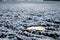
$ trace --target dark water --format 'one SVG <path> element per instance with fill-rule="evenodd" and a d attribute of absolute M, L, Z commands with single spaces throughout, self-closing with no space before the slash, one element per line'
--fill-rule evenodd
<path fill-rule="evenodd" d="M 60 39 L 60 6 L 59 2 L 55 2 L 57 3 L 53 2 L 52 3 L 50 2 L 51 3 L 46 2 L 44 3 L 1 3 L 0 6 L 0 35 L 1 33 L 0 38 L 6 38 L 6 40 L 10 40 L 8 39 L 13 40 L 56 40 L 54 39 L 58 40 L 59 39 L 60 40 L 59 37 Z M 31 29 L 33 30 L 26 30 L 26 28 L 31 27 L 33 26 L 41 26 L 46 27 L 46 26 L 49 28 L 45 28 L 47 29 L 42 31 Z"/>

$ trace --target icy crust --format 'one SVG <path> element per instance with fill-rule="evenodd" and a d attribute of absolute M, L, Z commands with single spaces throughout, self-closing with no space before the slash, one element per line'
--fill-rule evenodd
<path fill-rule="evenodd" d="M 0 27 L 1 28 L 0 31 L 0 40 L 48 40 L 46 39 L 51 40 L 55 40 L 53 38 L 42 35 L 38 35 L 30 33 L 27 31 L 25 30 L 21 31 L 23 30 L 15 31 L 14 30 L 3 27 Z"/>
<path fill-rule="evenodd" d="M 4 40 L 4 38 L 6 38 L 6 40 L 54 40 L 54 38 L 57 39 L 57 40 L 60 39 L 60 25 L 59 24 L 60 24 L 60 16 L 59 15 L 60 15 L 60 10 L 53 9 L 52 7 L 51 10 L 49 10 L 51 8 L 48 6 L 44 9 L 44 7 L 42 7 L 43 5 L 39 6 L 39 7 L 36 6 L 36 7 L 34 8 L 33 6 L 32 7 L 27 7 L 26 5 L 25 6 L 21 6 L 21 7 L 17 5 L 17 6 L 12 7 L 11 9 L 10 7 L 6 6 L 5 7 L 2 7 L 0 8 L 0 37 L 2 39 L 3 38 L 3 40 Z M 34 29 L 31 29 L 31 30 L 26 30 L 28 27 L 32 27 L 32 26 L 43 26 L 48 28 L 45 28 L 46 30 L 42 30 L 41 32 L 40 30 L 34 30 Z M 42 8 L 40 9 L 41 6 Z M 35 9 L 35 8 L 37 8 Z"/>

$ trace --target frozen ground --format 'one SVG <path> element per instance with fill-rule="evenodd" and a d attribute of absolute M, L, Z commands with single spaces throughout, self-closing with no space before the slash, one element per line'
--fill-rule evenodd
<path fill-rule="evenodd" d="M 60 40 L 60 5 L 57 1 L 57 3 L 45 3 L 47 4 L 43 3 L 0 3 L 0 39 L 5 40 Z M 41 30 L 43 31 L 33 29 L 29 30 L 27 30 L 28 27 L 32 27 L 33 26 L 38 26 L 36 27 L 41 26 L 43 27 L 47 30 Z M 45 28 L 46 27 L 48 28 Z"/>

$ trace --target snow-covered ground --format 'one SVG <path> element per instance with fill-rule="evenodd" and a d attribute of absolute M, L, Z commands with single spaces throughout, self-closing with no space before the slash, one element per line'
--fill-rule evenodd
<path fill-rule="evenodd" d="M 52 3 L 1 3 L 0 6 L 0 35 L 1 33 L 0 38 L 8 38 L 9 39 L 10 37 L 10 40 L 15 40 L 13 39 L 19 40 L 23 40 L 21 39 L 26 40 L 56 40 L 54 38 L 58 39 L 60 36 L 59 37 L 60 33 L 60 24 L 59 26 L 60 22 L 60 6 L 59 2 L 55 3 L 56 2 Z M 46 30 L 41 31 L 37 30 L 33 31 L 35 30 L 33 28 L 30 33 L 30 30 L 25 30 L 28 28 L 33 26 L 37 26 L 35 27 L 40 26 L 44 26 L 44 29 L 47 25 L 48 29 L 47 27 Z M 12 34 L 11 30 L 14 31 Z M 41 32 L 41 34 L 37 34 L 40 33 Z M 46 31 L 48 32 L 45 32 Z"/>

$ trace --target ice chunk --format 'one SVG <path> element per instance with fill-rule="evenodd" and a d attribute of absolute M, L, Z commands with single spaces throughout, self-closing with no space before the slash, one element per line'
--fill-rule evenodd
<path fill-rule="evenodd" d="M 29 30 L 31 29 L 40 30 L 47 30 L 45 29 L 46 27 L 41 26 L 37 26 L 35 27 L 33 26 L 31 27 L 26 28 Z"/>

